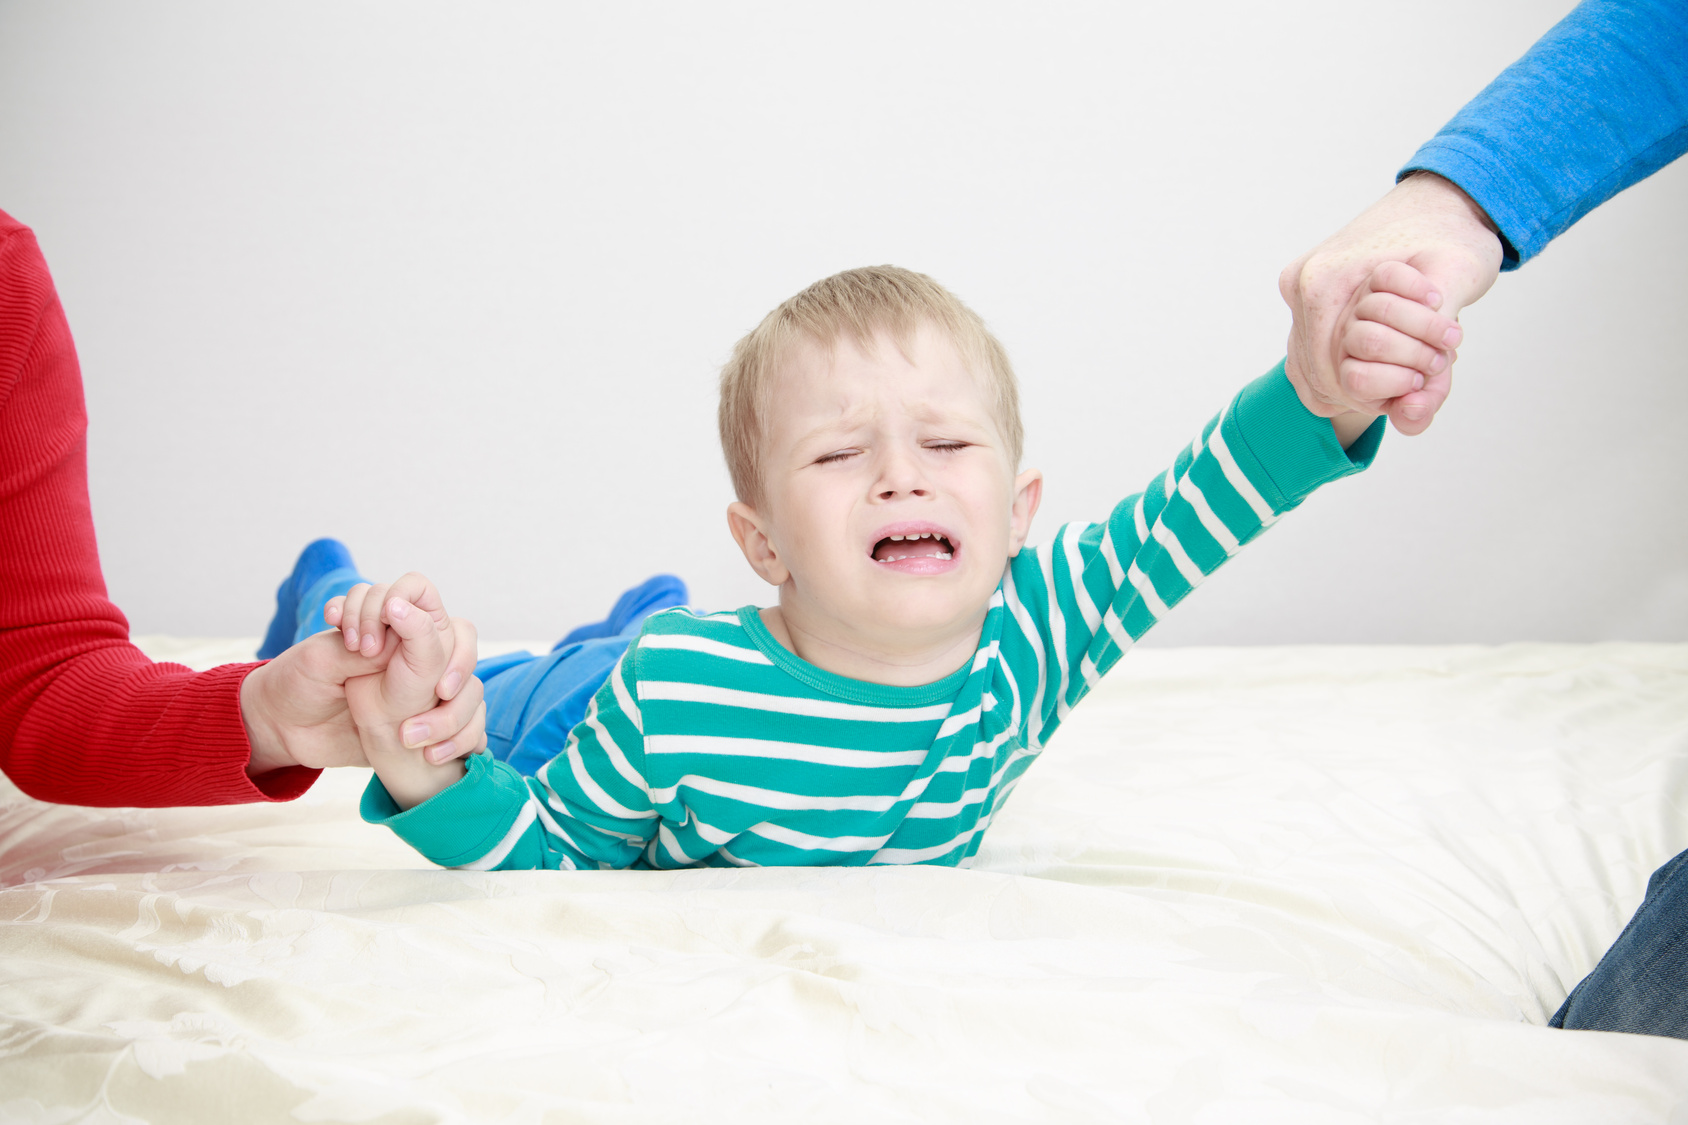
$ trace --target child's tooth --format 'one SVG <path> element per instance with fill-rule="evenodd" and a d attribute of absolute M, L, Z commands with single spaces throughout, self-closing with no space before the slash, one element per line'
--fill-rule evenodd
<path fill-rule="evenodd" d="M 936 554 L 935 558 L 946 560 L 950 559 L 952 556 L 950 553 L 941 551 Z"/>
<path fill-rule="evenodd" d="M 903 536 L 899 535 L 892 535 L 888 538 L 893 541 L 903 541 Z"/>

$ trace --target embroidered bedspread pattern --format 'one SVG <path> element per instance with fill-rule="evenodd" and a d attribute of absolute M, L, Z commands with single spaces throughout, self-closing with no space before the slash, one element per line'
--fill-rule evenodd
<path fill-rule="evenodd" d="M 913 868 L 484 873 L 423 870 L 413 851 L 355 815 L 364 773 L 332 773 L 295 805 L 111 811 L 39 805 L 0 782 L 0 1120 L 211 1120 L 237 1104 L 244 1120 L 370 1120 L 407 1110 L 416 1120 L 884 1120 L 1363 1121 L 1670 1121 L 1688 1094 L 1688 1043 L 1546 1030 L 1539 1024 L 1621 928 L 1653 867 L 1688 844 L 1688 646 L 1603 645 L 1483 648 L 1139 650 L 1099 687 L 999 818 L 973 870 Z"/>

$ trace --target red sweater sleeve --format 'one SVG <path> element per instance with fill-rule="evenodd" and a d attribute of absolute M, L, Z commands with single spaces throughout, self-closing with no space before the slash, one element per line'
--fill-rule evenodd
<path fill-rule="evenodd" d="M 276 771 L 255 784 L 244 773 L 251 752 L 238 706 L 241 683 L 255 665 L 230 665 L 197 674 L 180 665 L 154 663 L 129 642 L 127 619 L 107 597 L 97 553 L 86 478 L 86 414 L 74 345 L 49 272 L 31 231 L 0 211 L 0 768 L 26 793 L 41 800 L 101 806 L 205 805 L 294 798 L 310 786 L 318 771 L 299 768 Z"/>

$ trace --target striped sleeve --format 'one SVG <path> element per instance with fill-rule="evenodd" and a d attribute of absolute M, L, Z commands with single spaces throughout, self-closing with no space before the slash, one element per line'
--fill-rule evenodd
<path fill-rule="evenodd" d="M 1344 452 L 1328 420 L 1311 415 L 1301 404 L 1280 365 L 1248 386 L 1146 488 L 1120 502 L 1104 523 L 1063 525 L 1052 543 L 1020 552 L 1011 562 L 1002 590 L 1016 637 L 1005 639 L 1017 681 L 1035 689 L 1026 712 L 1029 745 L 1041 747 L 1071 709 L 1129 648 L 1218 567 L 1320 486 L 1368 467 L 1382 437 L 1382 418 Z"/>
<path fill-rule="evenodd" d="M 388 826 L 430 860 L 443 866 L 474 870 L 626 868 L 636 862 L 657 830 L 657 817 L 644 776 L 643 732 L 634 690 L 637 645 L 629 648 L 593 699 L 582 722 L 569 735 L 563 750 L 531 778 L 486 754 L 471 756 L 465 778 L 412 810 L 400 811 L 377 779 L 373 777 L 363 799 L 363 819 Z"/>

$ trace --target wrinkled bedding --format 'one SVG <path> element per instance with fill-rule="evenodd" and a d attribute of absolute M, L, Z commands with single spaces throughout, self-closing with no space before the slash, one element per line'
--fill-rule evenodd
<path fill-rule="evenodd" d="M 1629 919 L 1652 869 L 1688 845 L 1688 645 L 1189 649 L 1136 651 L 1074 714 L 1006 805 L 972 870 L 913 868 L 473 873 L 435 869 L 355 811 L 367 771 L 331 772 L 295 804 L 198 809 L 89 809 L 38 804 L 0 780 L 0 1121 L 43 1122 L 814 1121 L 1433 1122 L 1688 1122 L 1688 1041 L 1546 1029 L 1543 1023 Z M 201 666 L 244 656 L 253 643 L 147 639 L 151 653 Z"/>

